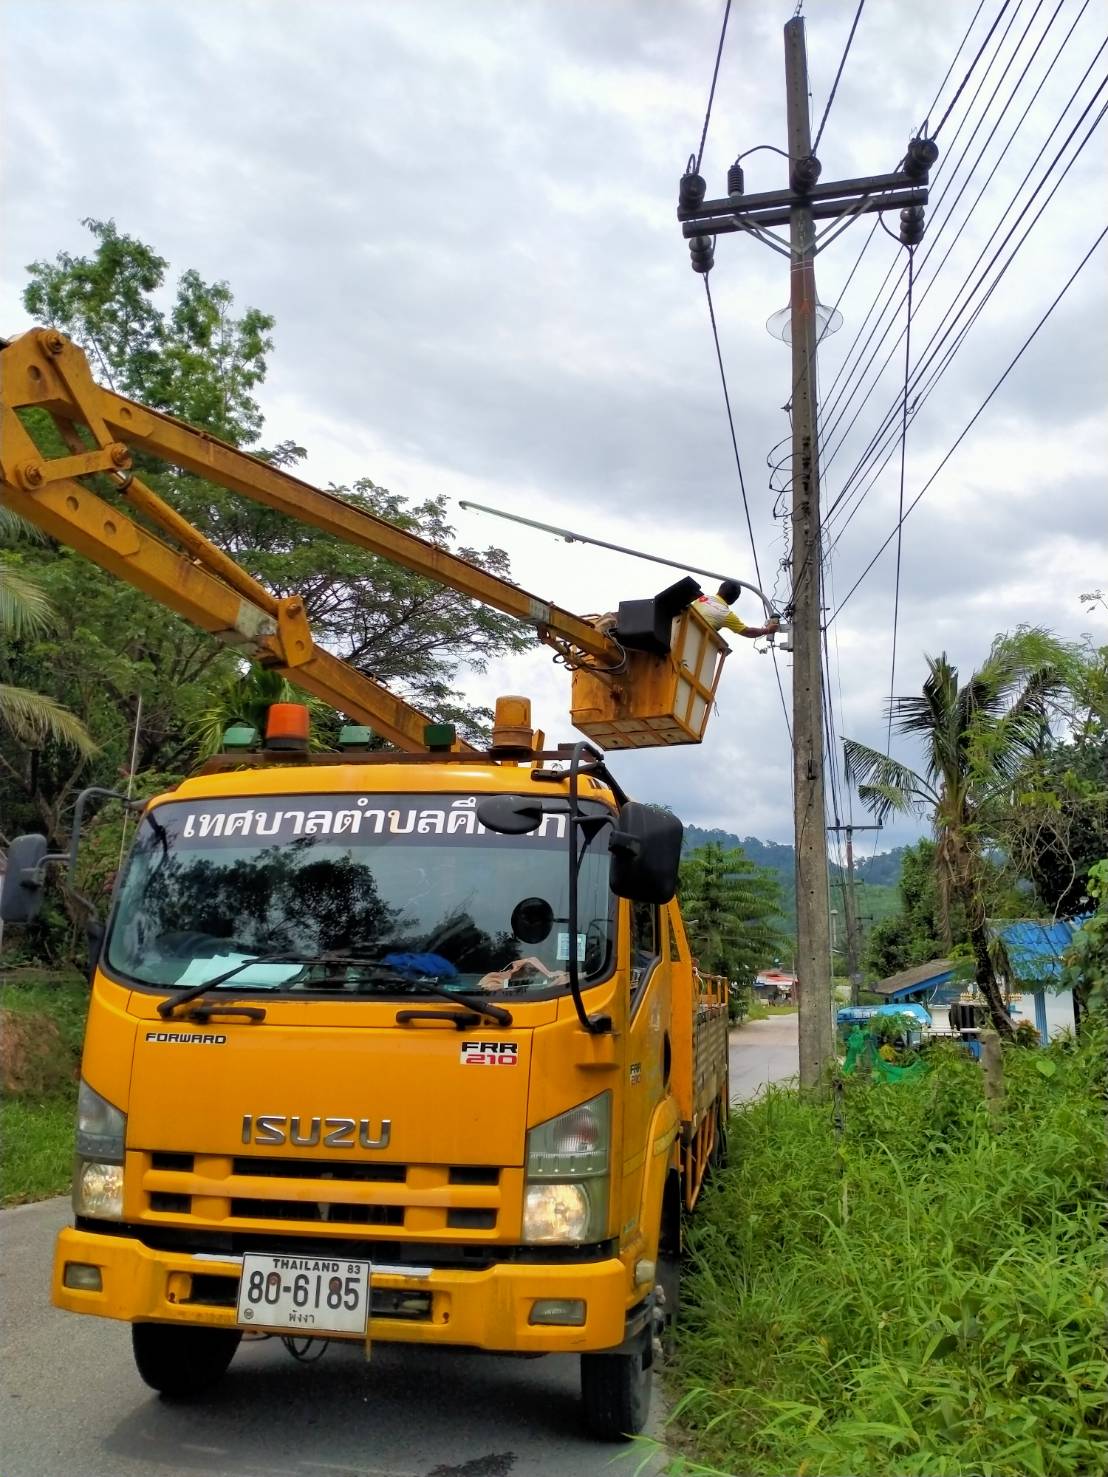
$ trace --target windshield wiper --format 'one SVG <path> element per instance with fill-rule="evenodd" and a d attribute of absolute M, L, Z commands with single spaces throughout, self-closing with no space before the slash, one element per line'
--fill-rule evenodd
<path fill-rule="evenodd" d="M 159 1014 L 166 1018 L 172 1016 L 179 1007 L 197 999 L 208 991 L 217 988 L 241 972 L 258 964 L 282 962 L 304 964 L 318 961 L 284 951 L 274 951 L 243 960 L 231 968 L 209 979 L 188 988 L 161 1002 L 157 1007 Z"/>
<path fill-rule="evenodd" d="M 445 990 L 435 987 L 417 983 L 409 986 L 413 993 L 427 997 L 463 1005 L 473 1012 L 483 1016 L 501 1025 L 510 1026 L 513 1019 L 511 1013 L 503 1007 L 494 1004 L 483 997 L 461 992 Z"/>
<path fill-rule="evenodd" d="M 412 994 L 458 1004 L 501 1025 L 511 1025 L 513 1018 L 508 1010 L 489 1001 L 482 996 L 456 990 L 449 990 L 421 981 L 414 980 L 401 972 L 388 967 L 376 967 L 368 977 L 364 976 L 355 982 L 362 988 L 379 987 L 392 993 Z M 345 976 L 325 976 L 312 982 L 317 986 L 333 983 L 348 983 Z M 340 959 L 330 962 L 344 962 Z"/>
<path fill-rule="evenodd" d="M 163 1017 L 169 1018 L 181 1007 L 223 984 L 245 970 L 259 964 L 274 963 L 292 963 L 304 965 L 360 965 L 374 971 L 357 982 L 362 986 L 398 987 L 396 993 L 414 994 L 458 1003 L 501 1025 L 512 1025 L 512 1017 L 509 1011 L 478 996 L 443 989 L 412 979 L 399 971 L 375 963 L 372 956 L 342 953 L 307 956 L 280 950 L 244 960 L 218 975 L 188 988 L 159 1004 L 158 1011 Z M 318 988 L 331 983 L 348 984 L 348 975 L 326 975 L 311 982 Z"/>

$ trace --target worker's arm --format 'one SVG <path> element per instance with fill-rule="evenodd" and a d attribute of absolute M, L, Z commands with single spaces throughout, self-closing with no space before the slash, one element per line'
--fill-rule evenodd
<path fill-rule="evenodd" d="M 723 628 L 752 639 L 774 634 L 779 628 L 779 623 L 776 619 L 769 621 L 766 625 L 757 627 L 747 625 L 735 613 L 730 613 L 723 623 Z"/>

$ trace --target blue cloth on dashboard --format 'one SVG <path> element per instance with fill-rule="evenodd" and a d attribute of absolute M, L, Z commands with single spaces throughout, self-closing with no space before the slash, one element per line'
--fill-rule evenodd
<path fill-rule="evenodd" d="M 382 963 L 402 973 L 417 976 L 434 976 L 440 978 L 456 978 L 458 971 L 452 963 L 436 953 L 390 953 L 382 958 Z"/>

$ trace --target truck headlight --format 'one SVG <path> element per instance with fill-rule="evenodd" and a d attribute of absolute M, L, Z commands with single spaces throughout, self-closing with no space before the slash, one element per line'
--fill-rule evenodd
<path fill-rule="evenodd" d="M 123 1212 L 123 1165 L 85 1160 L 78 1157 L 75 1168 L 73 1196 L 73 1207 L 76 1215 L 96 1219 L 121 1219 Z"/>
<path fill-rule="evenodd" d="M 527 1175 L 522 1232 L 525 1243 L 574 1243 L 600 1239 L 605 1235 L 607 1218 L 611 1103 L 611 1094 L 606 1092 L 530 1130 L 527 1143 Z"/>
<path fill-rule="evenodd" d="M 97 1219 L 121 1219 L 123 1212 L 123 1166 L 126 1117 L 121 1111 L 98 1094 L 82 1079 L 79 1085 L 77 1110 L 76 1145 L 72 1201 L 75 1215 Z"/>
<path fill-rule="evenodd" d="M 532 1185 L 527 1188 L 524 1208 L 523 1239 L 527 1242 L 577 1242 L 587 1240 L 591 1209 L 588 1191 L 583 1184 L 569 1182 Z"/>

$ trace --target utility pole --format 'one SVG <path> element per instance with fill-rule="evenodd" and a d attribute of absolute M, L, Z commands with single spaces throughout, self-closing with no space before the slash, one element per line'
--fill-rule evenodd
<path fill-rule="evenodd" d="M 790 285 L 792 389 L 793 729 L 793 771 L 797 921 L 798 928 L 796 973 L 799 981 L 799 1067 L 801 1088 L 816 1088 L 833 1050 L 828 856 L 824 831 L 824 792 L 821 621 L 821 536 L 816 374 L 816 308 L 814 220 L 808 203 L 797 203 L 790 208 Z M 785 25 L 785 72 L 790 186 L 797 191 L 813 179 L 804 21 L 798 16 Z"/>
<path fill-rule="evenodd" d="M 797 916 L 796 974 L 799 982 L 799 1060 L 801 1089 L 819 1089 L 833 1054 L 828 857 L 825 830 L 822 689 L 821 533 L 816 369 L 817 327 L 814 261 L 817 249 L 814 220 L 901 209 L 901 241 L 910 248 L 922 238 L 928 170 L 939 154 L 935 142 L 919 136 L 909 142 L 901 169 L 885 175 L 820 184 L 821 167 L 811 148 L 804 20 L 796 16 L 784 27 L 789 173 L 789 190 L 746 196 L 740 154 L 728 172 L 728 196 L 707 201 L 705 181 L 691 164 L 680 184 L 678 217 L 689 242 L 692 270 L 705 275 L 713 268 L 716 236 L 745 231 L 789 256 L 792 366 L 792 594 L 787 612 L 793 623 L 793 762 Z M 769 228 L 789 224 L 787 247 Z"/>
<path fill-rule="evenodd" d="M 853 847 L 852 837 L 855 830 L 879 831 L 883 828 L 879 825 L 832 824 L 827 826 L 827 830 L 835 833 L 844 832 L 846 837 L 846 875 L 839 878 L 843 896 L 847 938 L 848 973 L 850 984 L 852 1005 L 857 1005 L 861 981 L 861 947 L 860 920 L 857 908 Z"/>

